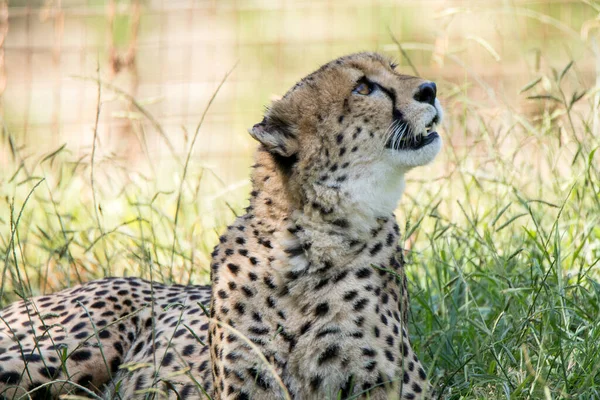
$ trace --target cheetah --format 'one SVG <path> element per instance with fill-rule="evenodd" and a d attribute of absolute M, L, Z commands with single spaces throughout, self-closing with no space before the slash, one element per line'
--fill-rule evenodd
<path fill-rule="evenodd" d="M 395 210 L 405 187 L 405 172 L 431 162 L 441 150 L 442 141 L 435 128 L 443 118 L 434 83 L 398 73 L 388 59 L 376 53 L 359 53 L 335 59 L 303 79 L 267 109 L 263 120 L 248 131 L 259 142 L 252 174 L 252 190 L 248 209 L 227 228 L 213 252 L 210 268 L 211 286 L 169 286 L 136 278 L 105 278 L 53 294 L 19 301 L 0 311 L 0 398 L 53 398 L 66 394 L 108 399 L 161 398 L 178 399 L 421 399 L 428 398 L 431 389 L 424 369 L 411 346 L 408 334 L 408 294 Z"/>

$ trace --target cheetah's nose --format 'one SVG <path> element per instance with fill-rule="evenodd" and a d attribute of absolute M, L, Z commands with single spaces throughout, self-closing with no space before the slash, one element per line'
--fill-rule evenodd
<path fill-rule="evenodd" d="M 417 92 L 414 97 L 414 99 L 420 102 L 428 103 L 435 106 L 436 91 L 437 92 L 436 84 L 432 82 L 427 82 L 420 85 Z"/>

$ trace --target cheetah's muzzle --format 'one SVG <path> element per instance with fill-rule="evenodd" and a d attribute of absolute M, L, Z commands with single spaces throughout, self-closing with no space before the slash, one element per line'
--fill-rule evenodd
<path fill-rule="evenodd" d="M 432 143 L 440 138 L 438 133 L 435 131 L 437 115 L 428 126 L 423 133 L 413 134 L 411 127 L 404 121 L 399 121 L 394 124 L 393 128 L 393 133 L 390 138 L 386 143 L 385 147 L 389 149 L 404 150 L 418 150 Z"/>

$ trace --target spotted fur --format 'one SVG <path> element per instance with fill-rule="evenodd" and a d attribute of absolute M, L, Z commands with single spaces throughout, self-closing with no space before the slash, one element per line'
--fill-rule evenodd
<path fill-rule="evenodd" d="M 212 254 L 210 286 L 167 286 L 134 278 L 105 278 L 50 295 L 14 303 L 0 312 L 0 397 L 18 398 L 26 393 L 33 398 L 51 398 L 63 394 L 104 393 L 105 398 L 147 398 L 282 399 L 392 398 L 425 399 L 430 388 L 424 370 L 410 344 L 407 322 L 408 296 L 397 224 L 393 212 L 404 188 L 404 172 L 432 161 L 442 146 L 438 136 L 418 136 L 441 118 L 441 109 L 430 86 L 425 94 L 422 79 L 398 74 L 386 59 L 374 53 L 361 53 L 334 60 L 300 81 L 267 111 L 264 120 L 249 131 L 260 143 L 252 176 L 253 188 L 247 213 L 230 225 Z"/>

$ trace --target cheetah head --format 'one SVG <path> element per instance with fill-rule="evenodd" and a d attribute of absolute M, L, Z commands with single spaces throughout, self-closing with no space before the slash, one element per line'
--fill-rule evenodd
<path fill-rule="evenodd" d="M 435 129 L 441 121 L 443 113 L 436 95 L 436 87 L 434 83 L 419 78 L 398 73 L 386 58 L 375 53 L 358 53 L 334 60 L 298 82 L 282 99 L 275 102 L 268 109 L 262 122 L 250 129 L 250 133 L 276 161 L 286 178 L 287 190 L 292 191 L 302 204 L 308 204 L 316 198 L 336 206 L 351 203 L 354 208 L 380 215 L 394 210 L 404 188 L 404 173 L 416 167 L 430 163 L 441 150 L 442 141 Z"/>

